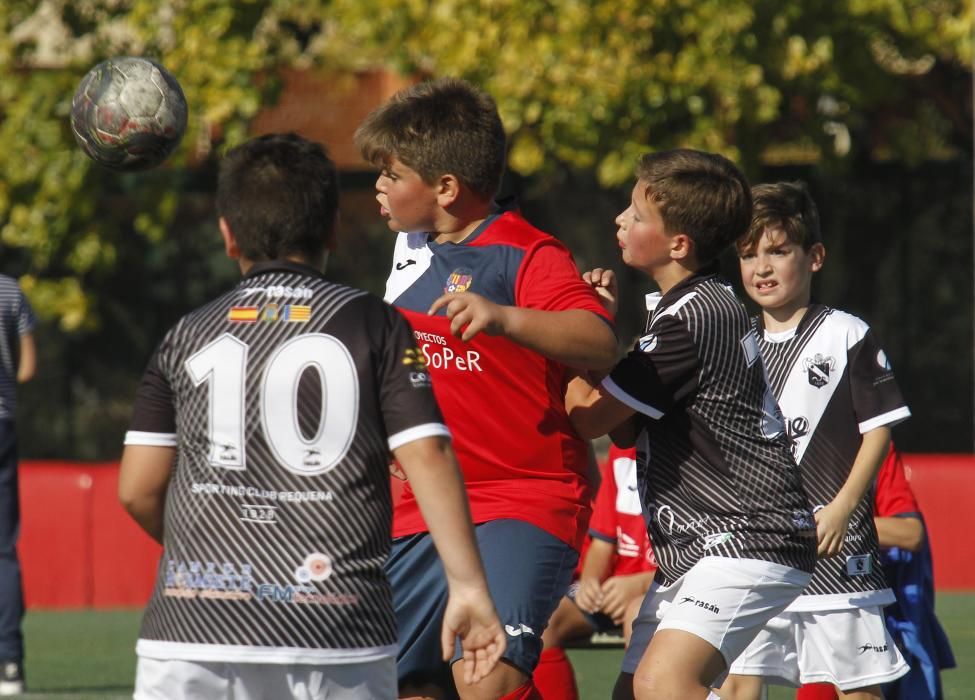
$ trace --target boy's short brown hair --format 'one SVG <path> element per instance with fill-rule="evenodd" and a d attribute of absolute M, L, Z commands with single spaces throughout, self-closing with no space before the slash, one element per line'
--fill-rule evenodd
<path fill-rule="evenodd" d="M 638 162 L 636 176 L 647 184 L 645 196 L 659 208 L 667 233 L 684 233 L 693 240 L 698 264 L 702 266 L 714 260 L 746 231 L 752 216 L 752 203 L 749 185 L 744 175 L 730 160 L 716 154 L 688 149 L 678 149 L 642 155 Z"/>
<path fill-rule="evenodd" d="M 737 242 L 736 247 L 739 253 L 753 249 L 767 229 L 781 229 L 789 241 L 800 246 L 806 251 L 822 240 L 818 210 L 806 184 L 801 181 L 757 185 L 751 190 L 754 204 L 752 221 L 745 235 Z"/>
<path fill-rule="evenodd" d="M 356 131 L 353 139 L 365 159 L 376 166 L 387 166 L 394 157 L 418 173 L 425 182 L 432 184 L 441 175 L 452 174 L 476 194 L 486 199 L 492 199 L 499 189 L 505 161 L 506 141 L 504 129 L 494 101 L 490 96 L 465 81 L 449 78 L 445 78 L 417 84 L 399 91 L 384 105 L 373 111 Z"/>

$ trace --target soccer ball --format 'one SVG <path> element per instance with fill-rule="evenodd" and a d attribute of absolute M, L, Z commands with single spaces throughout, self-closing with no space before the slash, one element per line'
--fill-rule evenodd
<path fill-rule="evenodd" d="M 159 164 L 169 156 L 179 143 L 185 131 L 187 119 L 187 105 L 183 91 L 176 79 L 157 62 L 141 57 L 115 57 L 99 63 L 84 76 L 73 97 L 70 120 L 75 138 L 86 154 L 100 164 L 114 170 L 129 171 L 146 169 Z"/>

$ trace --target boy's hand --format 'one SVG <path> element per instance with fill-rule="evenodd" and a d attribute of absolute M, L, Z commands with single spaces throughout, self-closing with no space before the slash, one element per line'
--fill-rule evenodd
<path fill-rule="evenodd" d="M 465 342 L 470 340 L 482 331 L 490 335 L 505 335 L 506 307 L 496 304 L 473 292 L 462 292 L 460 293 L 447 293 L 435 300 L 428 311 L 429 316 L 435 314 L 442 308 L 446 308 L 446 316 L 451 322 L 451 333 Z"/>
<path fill-rule="evenodd" d="M 601 609 L 603 602 L 603 593 L 601 585 L 598 579 L 590 577 L 586 578 L 581 578 L 579 582 L 579 587 L 576 593 L 575 601 L 579 608 L 586 612 L 593 614 L 597 612 Z"/>
<path fill-rule="evenodd" d="M 494 669 L 506 647 L 506 638 L 492 601 L 486 590 L 476 590 L 462 595 L 451 593 L 447 602 L 442 629 L 442 651 L 444 661 L 449 661 L 454 652 L 455 640 L 460 637 L 463 655 L 464 681 L 469 685 L 477 683 Z"/>
<path fill-rule="evenodd" d="M 852 510 L 834 501 L 813 513 L 817 524 L 818 556 L 823 557 L 831 557 L 839 554 L 846 538 L 849 522 Z"/>
<path fill-rule="evenodd" d="M 629 603 L 635 598 L 643 595 L 645 586 L 640 577 L 632 575 L 622 575 L 608 578 L 602 585 L 603 601 L 601 612 L 611 618 L 617 625 L 622 624 L 623 618 Z"/>
<path fill-rule="evenodd" d="M 619 295 L 618 282 L 614 271 L 608 269 L 598 268 L 582 273 L 583 280 L 589 284 L 597 293 L 603 306 L 610 315 L 615 318 L 618 308 L 618 299 Z"/>

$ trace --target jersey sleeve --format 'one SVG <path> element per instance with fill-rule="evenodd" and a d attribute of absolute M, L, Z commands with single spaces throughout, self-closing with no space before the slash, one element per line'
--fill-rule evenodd
<path fill-rule="evenodd" d="M 36 325 L 36 318 L 32 308 L 23 292 L 18 289 L 17 300 L 17 308 L 15 314 L 17 321 L 17 329 L 18 335 L 25 335 L 31 333 Z"/>
<path fill-rule="evenodd" d="M 872 331 L 868 330 L 862 339 L 850 349 L 850 375 L 854 409 L 860 433 L 865 433 L 882 426 L 890 427 L 910 417 L 910 410 L 906 406 L 887 358 Z"/>
<path fill-rule="evenodd" d="M 617 535 L 616 501 L 617 493 L 617 486 L 615 482 L 615 471 L 613 467 L 613 452 L 611 451 L 606 461 L 601 467 L 602 477 L 593 508 L 593 512 L 590 520 L 589 533 L 591 537 L 612 543 L 616 543 Z"/>
<path fill-rule="evenodd" d="M 612 326 L 613 320 L 603 306 L 594 290 L 583 281 L 568 249 L 554 240 L 536 246 L 529 251 L 519 270 L 516 286 L 515 303 L 520 307 L 552 311 L 582 309 L 592 311 Z"/>
<path fill-rule="evenodd" d="M 903 462 L 899 452 L 892 446 L 878 472 L 875 494 L 875 514 L 880 517 L 916 516 L 920 514 L 920 510 L 906 477 Z"/>
<path fill-rule="evenodd" d="M 131 422 L 124 439 L 124 445 L 138 445 L 172 447 L 177 445 L 175 417 L 175 409 L 171 385 L 161 366 L 161 357 L 168 344 L 168 335 L 153 355 L 143 375 L 135 398 Z"/>
<path fill-rule="evenodd" d="M 379 385 L 381 410 L 386 428 L 390 451 L 418 439 L 435 436 L 450 436 L 433 393 L 431 379 L 423 353 L 416 345 L 411 327 L 404 317 L 394 308 L 384 304 L 385 328 L 382 338 Z"/>
<path fill-rule="evenodd" d="M 659 419 L 673 406 L 695 390 L 700 365 L 696 346 L 689 330 L 676 316 L 664 316 L 654 323 L 650 331 L 638 340 L 633 350 L 617 364 L 608 377 L 604 379 L 601 386 L 611 395 L 634 410 L 653 419 Z"/>

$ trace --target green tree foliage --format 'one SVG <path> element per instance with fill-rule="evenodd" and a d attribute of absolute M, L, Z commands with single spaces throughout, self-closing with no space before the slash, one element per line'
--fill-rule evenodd
<path fill-rule="evenodd" d="M 178 213 L 189 169 L 210 157 L 213 147 L 241 141 L 258 109 L 276 99 L 278 68 L 297 67 L 355 70 L 387 66 L 410 75 L 459 75 L 481 84 L 497 98 L 511 139 L 511 167 L 520 174 L 544 176 L 564 167 L 594 171 L 604 186 L 626 181 L 636 155 L 649 147 L 690 146 L 722 151 L 753 169 L 762 161 L 845 160 L 859 153 L 911 161 L 971 152 L 972 9 L 960 0 L 286 0 L 6 0 L 0 4 L 0 242 L 23 274 L 22 282 L 41 313 L 72 332 L 98 323 L 93 287 L 101 272 L 116 265 L 128 236 L 158 240 Z M 96 61 L 118 54 L 148 55 L 159 60 L 180 78 L 191 107 L 189 131 L 180 151 L 166 166 L 148 174 L 120 175 L 97 168 L 74 145 L 67 120 L 73 88 Z"/>

